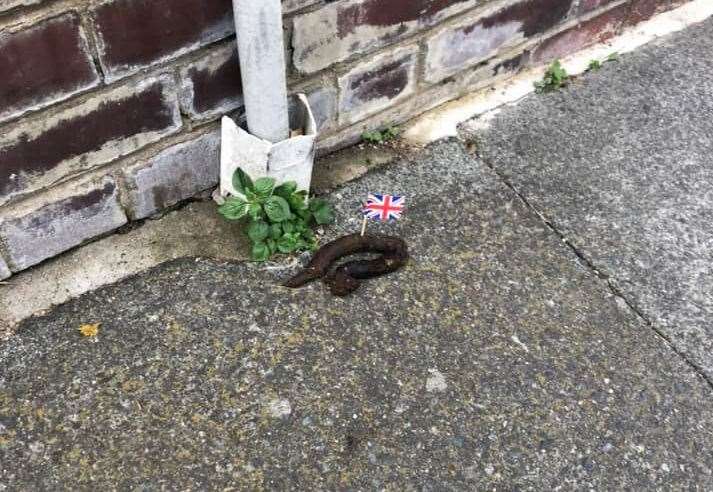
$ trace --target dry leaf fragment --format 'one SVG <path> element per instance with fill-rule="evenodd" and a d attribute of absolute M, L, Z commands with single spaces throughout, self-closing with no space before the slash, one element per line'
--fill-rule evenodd
<path fill-rule="evenodd" d="M 101 323 L 96 323 L 94 324 L 83 324 L 78 328 L 81 334 L 86 337 L 94 337 L 98 335 L 99 329 Z"/>

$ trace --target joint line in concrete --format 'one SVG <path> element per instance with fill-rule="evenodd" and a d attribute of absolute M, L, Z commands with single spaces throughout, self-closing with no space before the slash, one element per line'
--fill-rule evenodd
<path fill-rule="evenodd" d="M 582 265 L 592 272 L 596 277 L 605 282 L 609 291 L 615 296 L 621 299 L 635 316 L 639 319 L 669 348 L 687 365 L 713 390 L 713 381 L 706 373 L 701 366 L 689 358 L 685 352 L 678 348 L 668 336 L 637 306 L 635 302 L 627 297 L 611 280 L 616 277 L 603 274 L 589 258 L 558 229 L 552 220 L 548 219 L 545 215 L 529 202 L 525 196 L 482 155 L 477 154 L 477 158 L 481 160 L 489 169 L 493 171 L 500 181 L 514 193 L 527 209 L 536 214 L 547 228 L 552 232 L 573 252 Z"/>

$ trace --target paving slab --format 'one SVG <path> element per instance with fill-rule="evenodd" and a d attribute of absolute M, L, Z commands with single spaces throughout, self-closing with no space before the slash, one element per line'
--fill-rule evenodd
<path fill-rule="evenodd" d="M 17 333 L 0 347 L 0 489 L 74 489 L 401 490 L 506 490 L 702 488 L 713 486 L 713 397 L 710 386 L 486 167 L 472 158 L 458 142 L 446 141 L 429 148 L 416 159 L 391 165 L 329 195 L 338 206 L 339 224 L 326 232 L 331 237 L 356 229 L 360 223 L 354 212 L 368 190 L 405 193 L 409 206 L 404 220 L 387 229 L 407 239 L 413 257 L 405 270 L 367 283 L 352 298 L 333 298 L 320 283 L 292 291 L 278 285 L 295 268 L 197 258 L 177 260 L 65 304 L 43 317 L 26 320 Z M 102 323 L 97 338 L 85 338 L 78 333 L 80 323 Z"/>
<path fill-rule="evenodd" d="M 713 77 L 713 19 L 678 34 L 669 36 L 581 78 L 565 90 L 545 95 L 535 95 L 497 115 L 488 129 L 476 135 L 481 156 L 535 209 L 542 214 L 594 267 L 610 278 L 610 282 L 707 377 L 713 380 Z"/>

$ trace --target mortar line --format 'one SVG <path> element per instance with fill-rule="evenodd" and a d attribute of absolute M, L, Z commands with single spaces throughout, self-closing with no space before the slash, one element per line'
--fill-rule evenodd
<path fill-rule="evenodd" d="M 609 291 L 624 302 L 633 314 L 638 318 L 669 348 L 687 365 L 713 390 L 713 379 L 707 375 L 704 369 L 674 344 L 671 338 L 652 322 L 644 312 L 617 287 L 612 282 L 613 275 L 609 276 L 602 273 L 590 259 L 581 251 L 557 228 L 553 222 L 528 201 L 526 197 L 503 175 L 493 166 L 491 162 L 478 152 L 477 157 L 497 176 L 499 180 L 513 192 L 528 210 L 536 214 L 549 230 L 555 234 L 575 255 L 581 263 L 599 279 L 605 282 Z"/>

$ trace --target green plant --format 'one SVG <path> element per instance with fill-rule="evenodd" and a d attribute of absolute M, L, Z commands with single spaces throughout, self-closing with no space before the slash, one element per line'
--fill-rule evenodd
<path fill-rule="evenodd" d="M 330 204 L 322 199 L 316 198 L 308 199 L 307 191 L 298 191 L 295 181 L 284 182 L 277 187 L 274 178 L 264 177 L 254 181 L 241 169 L 237 169 L 233 177 L 233 186 L 243 197 L 236 196 L 228 198 L 218 209 L 219 213 L 228 220 L 248 219 L 247 234 L 252 243 L 251 258 L 256 261 L 266 261 L 274 254 L 317 249 L 317 241 L 311 227 L 315 224 L 328 224 L 334 222 L 334 213 Z"/>
<path fill-rule="evenodd" d="M 377 144 L 381 144 L 394 139 L 400 134 L 400 129 L 395 126 L 390 126 L 382 130 L 376 130 L 364 132 L 362 135 L 362 139 L 368 143 Z"/>
<path fill-rule="evenodd" d="M 597 59 L 592 59 L 589 63 L 587 70 L 591 71 L 600 69 L 604 63 L 615 62 L 619 60 L 619 55 L 617 52 L 613 52 L 606 57 L 603 61 L 595 60 Z"/>
<path fill-rule="evenodd" d="M 566 85 L 570 77 L 562 66 L 559 60 L 555 60 L 546 71 L 544 75 L 543 80 L 535 83 L 535 88 L 537 93 L 550 92 L 556 90 Z"/>
<path fill-rule="evenodd" d="M 602 64 L 599 60 L 593 59 L 589 62 L 587 70 L 589 71 L 593 71 L 597 70 L 601 68 Z"/>

